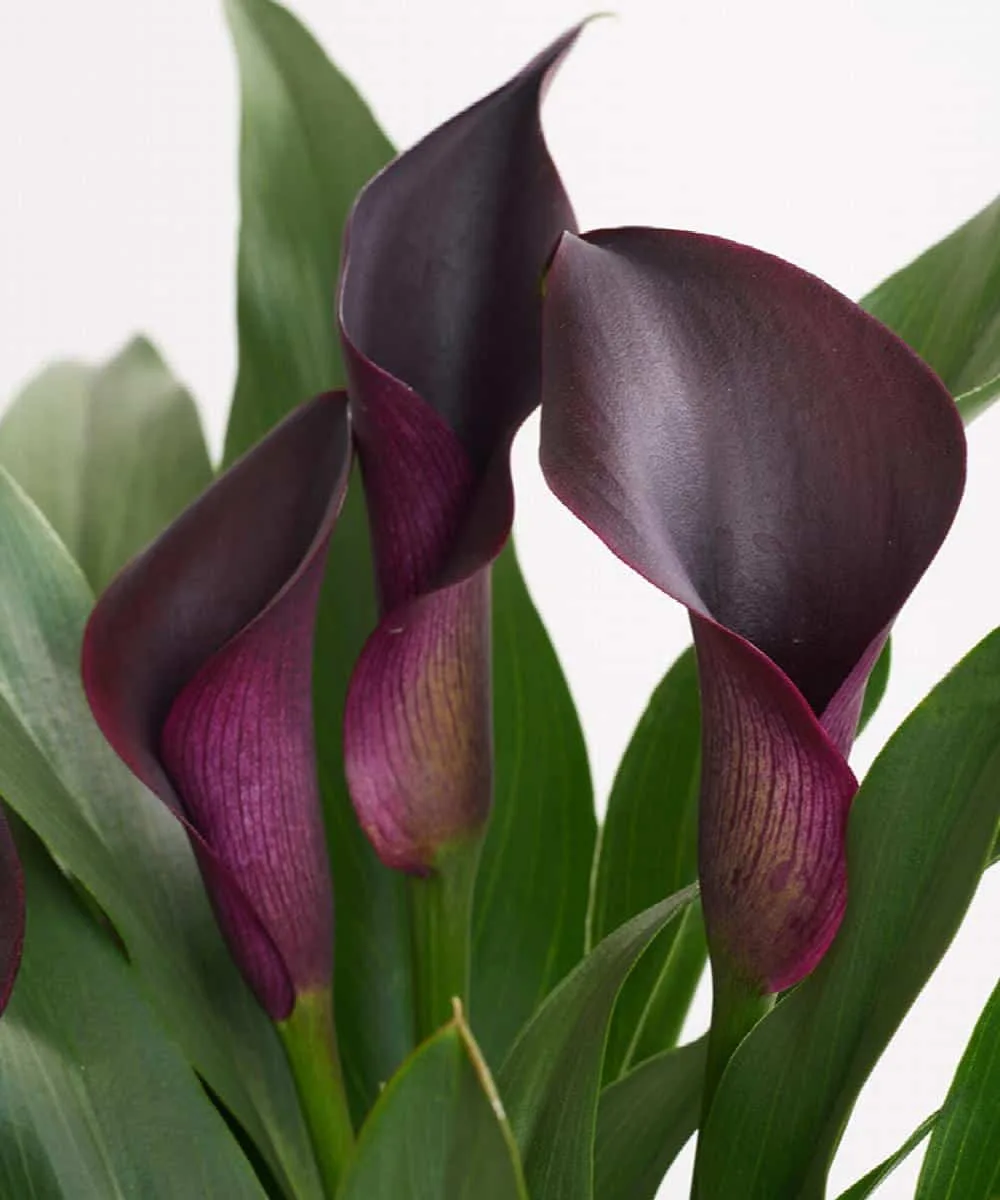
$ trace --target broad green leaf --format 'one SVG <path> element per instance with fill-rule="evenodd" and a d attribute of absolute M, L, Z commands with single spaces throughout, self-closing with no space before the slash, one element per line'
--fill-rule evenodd
<path fill-rule="evenodd" d="M 1000 1192 L 1000 987 L 998 983 L 983 1011 L 960 1063 L 931 1138 L 923 1165 L 915 1200 L 994 1200 Z"/>
<path fill-rule="evenodd" d="M 653 938 L 695 899 L 696 889 L 690 888 L 651 907 L 605 938 L 554 990 L 519 1035 L 499 1073 L 498 1083 L 521 1155 L 532 1200 L 590 1200 L 593 1196 L 593 1147 L 604 1052 L 612 1009 L 625 977 Z"/>
<path fill-rule="evenodd" d="M 338 1200 L 507 1200 L 528 1200 L 516 1146 L 486 1064 L 459 1009 L 454 1019 L 415 1051 L 386 1086 L 362 1130 L 356 1153 L 338 1195 Z"/>
<path fill-rule="evenodd" d="M 686 650 L 659 683 L 634 733 L 616 775 L 601 836 L 589 929 L 595 943 L 650 906 L 697 880 L 697 814 L 700 768 L 700 712 L 696 658 L 692 647 Z M 707 956 L 699 906 L 692 906 L 680 921 L 670 923 L 645 952 L 624 985 L 613 1017 L 605 1066 L 605 1081 L 613 1081 L 636 1063 L 675 1044 Z"/>
<path fill-rule="evenodd" d="M 697 1128 L 700 1112 L 706 1048 L 705 1038 L 693 1043 L 665 1051 L 647 1060 L 601 1092 L 595 1146 L 595 1196 L 603 1200 L 653 1200 L 670 1165 Z"/>
<path fill-rule="evenodd" d="M 299 22 L 271 0 L 227 0 L 226 7 L 240 69 L 242 104 L 240 159 L 241 223 L 238 256 L 239 367 L 224 451 L 227 464 L 244 452 L 300 401 L 345 382 L 333 308 L 343 225 L 356 192 L 392 156 L 392 148 L 361 99 Z M 364 1116 L 413 1043 L 409 934 L 404 879 L 381 865 L 357 824 L 344 781 L 341 741 L 344 698 L 351 669 L 376 619 L 366 514 L 359 479 L 355 473 L 332 543 L 318 618 L 314 684 L 318 763 L 337 902 L 335 1001 L 346 1084 L 356 1121 Z"/>
<path fill-rule="evenodd" d="M 0 464 L 18 481 L 44 513 L 66 546 L 76 555 L 82 546 L 81 528 L 83 523 L 81 464 L 84 457 L 85 431 L 92 398 L 92 387 L 98 368 L 82 362 L 67 360 L 52 363 L 29 381 L 14 399 L 0 421 Z"/>
<path fill-rule="evenodd" d="M 862 300 L 861 305 L 891 328 L 936 370 L 954 396 L 967 423 L 1000 397 L 1000 197 L 973 218 L 881 284 Z"/>
<path fill-rule="evenodd" d="M 920 1145 L 934 1126 L 940 1114 L 934 1113 L 924 1121 L 896 1151 L 841 1194 L 838 1200 L 864 1200 L 875 1193 L 881 1185 L 910 1153 Z"/>
<path fill-rule="evenodd" d="M 17 838 L 26 876 L 27 924 L 24 956 L 9 1007 L 0 1023 L 0 1196 L 52 1200 L 81 1200 L 85 1197 L 139 1197 L 149 1200 L 218 1196 L 233 1200 L 264 1200 L 264 1194 L 246 1158 L 173 1041 L 165 1035 L 136 989 L 133 975 L 110 939 L 96 927 L 35 839 L 21 829 Z"/>
<path fill-rule="evenodd" d="M 772 1200 L 777 1196 L 808 1200 L 822 1195 L 830 1161 L 863 1082 L 952 939 L 969 904 L 992 846 L 1000 813 L 1000 629 L 981 642 L 918 706 L 878 757 L 853 805 L 848 829 L 848 907 L 838 936 L 818 969 L 775 1007 L 740 1045 L 724 1073 L 703 1133 L 700 1200 Z"/>
<path fill-rule="evenodd" d="M 392 157 L 393 149 L 355 89 L 335 68 L 312 36 L 289 12 L 271 0 L 226 0 L 226 10 L 238 59 L 242 110 L 239 165 L 241 218 L 238 252 L 238 378 L 226 437 L 225 460 L 227 464 L 251 447 L 296 404 L 344 382 L 334 307 L 343 226 L 358 189 Z"/>
<path fill-rule="evenodd" d="M 494 659 L 495 803 L 479 869 L 474 913 L 471 1001 L 472 1023 L 489 1062 L 501 1062 L 516 1034 L 555 985 L 581 959 L 596 829 L 587 754 L 579 721 L 555 653 L 523 581 L 513 545 L 509 543 L 493 567 Z"/>
<path fill-rule="evenodd" d="M 211 481 L 212 471 L 195 405 L 149 342 L 137 337 L 105 365 L 97 369 L 66 361 L 47 368 L 24 389 L 0 422 L 0 462 L 40 507 L 97 592 L 101 591 L 120 567 L 164 529 Z"/>
<path fill-rule="evenodd" d="M 57 861 L 77 879 L 109 917 L 126 945 L 139 981 L 169 1033 L 259 1147 L 279 1179 L 305 1200 L 319 1196 L 315 1165 L 282 1048 L 273 1027 L 243 983 L 221 939 L 186 838 L 174 816 L 136 781 L 106 744 L 90 714 L 79 678 L 80 643 L 93 598 L 84 578 L 41 514 L 0 468 L 0 794 L 43 841 Z"/>

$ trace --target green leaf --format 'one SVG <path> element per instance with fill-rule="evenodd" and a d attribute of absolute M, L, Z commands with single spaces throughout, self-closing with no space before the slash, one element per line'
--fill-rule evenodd
<path fill-rule="evenodd" d="M 849 905 L 839 934 L 817 970 L 775 1007 L 742 1042 L 723 1075 L 703 1134 L 700 1200 L 808 1198 L 821 1196 L 832 1156 L 862 1084 L 958 929 L 987 860 L 1000 816 L 1000 630 L 986 638 L 918 706 L 877 759 L 852 807 L 848 836 Z"/>
<path fill-rule="evenodd" d="M 595 1195 L 602 1200 L 654 1200 L 660 1185 L 674 1159 L 697 1129 L 700 1112 L 707 1040 L 702 1040 L 663 1052 L 647 1060 L 600 1093 L 595 1151 Z"/>
<path fill-rule="evenodd" d="M 226 0 L 240 72 L 243 105 L 240 156 L 241 222 L 238 257 L 239 369 L 224 451 L 227 464 L 242 454 L 297 403 L 345 382 L 333 306 L 343 225 L 356 192 L 392 155 L 392 148 L 361 99 L 295 17 L 269 0 Z M 318 766 L 337 902 L 335 1004 L 345 1079 L 354 1116 L 359 1123 L 413 1044 L 409 933 L 404 879 L 380 864 L 356 821 L 344 781 L 341 739 L 344 700 L 351 669 L 376 619 L 366 511 L 356 472 L 332 541 L 317 624 L 314 684 Z"/>
<path fill-rule="evenodd" d="M 634 918 L 603 940 L 554 990 L 516 1040 L 499 1073 L 498 1082 L 521 1155 L 532 1200 L 590 1200 L 593 1196 L 593 1149 L 599 1092 L 608 1026 L 616 998 L 626 976 L 650 941 L 692 902 L 697 892 L 693 887 L 660 902 Z"/>
<path fill-rule="evenodd" d="M 982 1013 L 961 1061 L 942 1109 L 925 1157 L 916 1194 L 916 1200 L 945 1200 L 960 1197 L 964 1200 L 993 1200 L 1000 1192 L 1000 987 L 998 983 Z"/>
<path fill-rule="evenodd" d="M 217 1195 L 232 1200 L 264 1200 L 264 1194 L 245 1157 L 174 1043 L 165 1035 L 135 988 L 131 973 L 111 940 L 94 925 L 36 840 L 21 828 L 17 839 L 25 869 L 27 904 L 25 952 L 11 1001 L 0 1025 L 0 1194 L 6 1197 L 39 1197 L 49 1200 L 132 1196 L 150 1200 Z"/>
<path fill-rule="evenodd" d="M 81 362 L 68 360 L 52 363 L 31 379 L 14 399 L 0 421 L 0 464 L 18 481 L 44 513 L 66 546 L 78 557 L 82 541 L 81 530 L 84 519 L 81 468 L 85 453 L 85 430 L 92 397 L 92 387 L 99 368 Z"/>
<path fill-rule="evenodd" d="M 838 1200 L 863 1200 L 872 1195 L 910 1153 L 919 1146 L 934 1126 L 940 1114 L 934 1113 L 923 1122 L 896 1151 L 841 1194 Z"/>
<path fill-rule="evenodd" d="M 967 423 L 1000 397 L 1000 197 L 973 218 L 881 284 L 860 303 L 892 329 L 936 370 L 954 396 Z"/>
<path fill-rule="evenodd" d="M 616 775 L 601 836 L 590 917 L 590 937 L 596 942 L 648 907 L 697 880 L 697 816 L 700 767 L 700 713 L 697 666 L 693 648 L 687 648 L 656 688 L 634 733 Z M 605 1066 L 605 1080 L 615 1080 L 636 1063 L 675 1044 L 708 955 L 699 906 L 692 906 L 681 921 L 671 923 L 651 944 L 624 985 L 613 1017 Z"/>
<path fill-rule="evenodd" d="M 385 1088 L 362 1131 L 355 1157 L 338 1194 L 338 1200 L 517 1200 L 528 1200 L 517 1150 L 486 1064 L 459 1009 L 452 1021 L 418 1048 Z"/>
<path fill-rule="evenodd" d="M 334 309 L 342 230 L 357 190 L 393 156 L 393 148 L 350 83 L 335 68 L 312 36 L 289 12 L 271 0 L 226 0 L 226 10 L 237 54 L 241 84 L 240 192 L 241 220 L 238 253 L 239 366 L 224 455 L 227 464 L 251 447 L 296 404 L 344 382 Z"/>
<path fill-rule="evenodd" d="M 320 1195 L 313 1159 L 284 1054 L 274 1028 L 244 985 L 220 936 L 186 838 L 176 818 L 138 783 L 107 745 L 94 722 L 82 690 L 78 667 L 83 626 L 94 601 L 86 581 L 38 510 L 0 468 L 0 794 L 44 842 L 56 860 L 78 880 L 110 918 L 124 942 L 140 982 L 163 1023 L 193 1065 L 249 1133 L 277 1175 L 297 1197 L 310 1198 Z"/>
<path fill-rule="evenodd" d="M 473 1025 L 489 1061 L 501 1062 L 516 1034 L 553 987 L 583 957 L 586 914 L 596 831 L 589 767 L 581 727 L 558 660 L 521 576 L 513 544 L 508 544 L 493 567 L 495 786 L 494 808 L 480 864 L 473 921 L 471 1005 Z"/>
<path fill-rule="evenodd" d="M 878 658 L 867 682 L 859 722 L 859 734 L 865 728 L 877 710 L 885 694 L 891 668 L 891 640 L 888 640 Z"/>
<path fill-rule="evenodd" d="M 211 481 L 212 471 L 195 405 L 149 342 L 139 337 L 99 370 L 73 362 L 55 363 L 29 383 L 0 422 L 0 462 L 41 508 L 98 593 L 121 566 L 163 530 Z"/>

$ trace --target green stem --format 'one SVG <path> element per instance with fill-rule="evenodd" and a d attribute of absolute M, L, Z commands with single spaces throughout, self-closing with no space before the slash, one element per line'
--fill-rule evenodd
<path fill-rule="evenodd" d="M 719 963 L 712 962 L 713 1000 L 703 1090 L 700 1129 L 703 1130 L 721 1077 L 730 1059 L 743 1039 L 774 1004 L 775 996 L 761 995 L 758 987 L 751 985 Z M 691 1196 L 698 1197 L 702 1158 L 702 1139 L 699 1134 Z"/>
<path fill-rule="evenodd" d="M 354 1146 L 354 1132 L 346 1096 L 334 1024 L 331 990 L 327 988 L 300 994 L 290 1017 L 277 1025 L 290 1065 L 326 1195 L 333 1200 Z"/>
<path fill-rule="evenodd" d="M 410 904 L 417 1039 L 421 1042 L 453 1017 L 452 998 L 457 997 L 468 1007 L 472 903 L 482 841 L 477 838 L 441 850 L 433 874 L 410 878 Z"/>

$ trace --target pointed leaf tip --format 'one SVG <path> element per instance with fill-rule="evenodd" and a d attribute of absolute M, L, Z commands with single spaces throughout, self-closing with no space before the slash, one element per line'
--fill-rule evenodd
<path fill-rule="evenodd" d="M 543 330 L 542 466 L 552 489 L 621 559 L 692 611 L 704 708 L 700 851 L 704 906 L 713 950 L 733 957 L 739 973 L 769 990 L 789 986 L 815 965 L 836 929 L 843 908 L 845 811 L 857 786 L 846 763 L 867 679 L 899 608 L 931 560 L 953 520 L 964 482 L 965 448 L 958 412 L 940 381 L 898 338 L 820 280 L 767 254 L 712 237 L 635 228 L 563 236 L 548 275 Z"/>
<path fill-rule="evenodd" d="M 298 991 L 329 981 L 332 938 L 332 899 L 314 761 L 311 686 L 313 626 L 326 549 L 346 488 L 350 451 L 345 396 L 331 392 L 301 407 L 225 474 L 150 547 L 119 574 L 101 598 L 88 622 L 83 648 L 83 677 L 90 705 L 107 739 L 135 774 L 175 810 L 191 836 L 214 908 L 235 957 L 266 1010 L 276 1019 L 287 1017 Z"/>
<path fill-rule="evenodd" d="M 574 28 L 547 48 L 514 78 L 394 160 L 364 188 L 354 205 L 346 233 L 338 305 L 356 439 L 368 502 L 382 616 L 354 671 L 345 714 L 345 755 L 350 791 L 362 825 L 384 863 L 417 873 L 432 870 L 437 852 L 449 842 L 479 834 L 488 815 L 492 785 L 489 682 L 489 567 L 509 535 L 514 508 L 508 456 L 514 432 L 539 401 L 540 277 L 561 232 L 575 226 L 571 209 L 541 133 L 539 107 L 548 79 L 580 31 Z"/>

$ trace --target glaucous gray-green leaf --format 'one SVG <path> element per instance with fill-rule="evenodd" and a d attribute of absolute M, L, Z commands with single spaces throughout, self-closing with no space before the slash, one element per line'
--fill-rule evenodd
<path fill-rule="evenodd" d="M 453 1020 L 419 1047 L 384 1088 L 361 1133 L 355 1157 L 338 1192 L 338 1200 L 496 1200 L 528 1200 L 518 1153 L 486 1064 L 459 1009 Z"/>
<path fill-rule="evenodd" d="M 1000 987 L 999 983 L 983 1011 L 963 1056 L 934 1129 L 923 1164 L 915 1200 L 994 1200 L 1000 1193 Z"/>
<path fill-rule="evenodd" d="M 673 1161 L 697 1128 L 701 1105 L 706 1046 L 705 1038 L 665 1051 L 646 1060 L 600 1093 L 595 1151 L 595 1196 L 603 1200 L 655 1200 L 660 1184 Z"/>
<path fill-rule="evenodd" d="M 299 402 L 345 382 L 333 307 L 343 225 L 357 190 L 392 157 L 393 149 L 361 98 L 294 16 L 270 0 L 225 0 L 241 78 L 240 198 L 241 214 L 238 255 L 238 377 L 226 436 L 225 463 L 233 462 Z M 345 1078 L 354 1117 L 359 1122 L 413 1044 L 409 935 L 404 880 L 380 863 L 358 826 L 345 786 L 341 742 L 344 699 L 350 671 L 376 619 L 367 520 L 359 478 L 355 472 L 331 545 L 317 626 L 314 683 L 318 767 L 328 833 L 337 905 L 335 1000 Z"/>
<path fill-rule="evenodd" d="M 693 648 L 687 648 L 656 688 L 627 748 L 615 778 L 600 841 L 589 922 L 590 940 L 597 942 L 647 907 L 693 883 L 697 878 L 697 823 L 701 730 L 697 667 Z M 692 905 L 680 921 L 671 922 L 651 943 L 624 984 L 613 1016 L 605 1065 L 605 1081 L 615 1080 L 638 1062 L 675 1044 L 707 956 L 700 906 Z"/>
<path fill-rule="evenodd" d="M 21 826 L 17 838 L 25 869 L 27 900 L 27 932 L 24 956 L 11 1001 L 0 1025 L 0 1193 L 3 1197 L 78 1200 L 89 1197 L 139 1197 L 149 1200 L 218 1196 L 231 1200 L 264 1200 L 264 1193 L 243 1153 L 176 1045 L 164 1032 L 136 988 L 135 978 L 110 938 L 95 926 L 38 842 Z"/>
<path fill-rule="evenodd" d="M 42 840 L 56 860 L 80 882 L 109 917 L 124 943 L 141 985 L 170 1035 L 259 1147 L 276 1175 L 305 1200 L 319 1196 L 318 1178 L 284 1054 L 275 1030 L 239 976 L 219 933 L 186 838 L 176 818 L 138 783 L 107 745 L 92 718 L 79 678 L 80 643 L 94 599 L 85 579 L 39 511 L 0 468 L 0 794 Z"/>
<path fill-rule="evenodd" d="M 934 1113 L 923 1122 L 898 1149 L 840 1195 L 839 1200 L 864 1200 L 875 1193 L 881 1185 L 914 1149 L 920 1145 L 934 1126 L 939 1114 Z"/>
<path fill-rule="evenodd" d="M 958 929 L 989 855 L 1000 816 L 1000 630 L 982 641 L 918 706 L 878 757 L 853 804 L 848 828 L 848 905 L 841 929 L 819 968 L 775 1007 L 742 1042 L 723 1074 L 699 1147 L 699 1200 L 772 1200 L 777 1196 L 808 1200 L 822 1196 L 831 1159 L 862 1084 Z"/>
<path fill-rule="evenodd" d="M 676 919 L 696 897 L 695 887 L 664 900 L 636 916 L 600 942 L 552 992 L 519 1035 L 498 1074 L 498 1084 L 520 1152 L 531 1200 L 592 1200 L 594 1138 L 605 1045 L 612 1009 L 625 977 L 651 940 L 672 920 Z"/>
<path fill-rule="evenodd" d="M 954 396 L 967 423 L 1000 397 L 1000 197 L 966 223 L 881 284 L 862 300 L 861 305 L 891 328 L 936 370 Z"/>
<path fill-rule="evenodd" d="M 477 1036 L 490 1062 L 501 1062 L 515 1036 L 552 988 L 582 957 L 596 825 L 586 749 L 578 718 L 556 655 L 523 581 L 513 544 L 508 544 L 493 566 L 495 786 L 494 806 L 479 868 L 473 923 L 471 1010 Z"/>
<path fill-rule="evenodd" d="M 208 484 L 213 476 L 197 411 L 189 393 L 178 383 L 155 348 L 145 338 L 135 338 L 114 358 L 97 368 L 74 362 L 59 362 L 45 369 L 24 388 L 0 422 L 0 462 L 37 503 L 84 572 L 95 592 L 100 592 L 120 567 L 164 529 Z"/>

